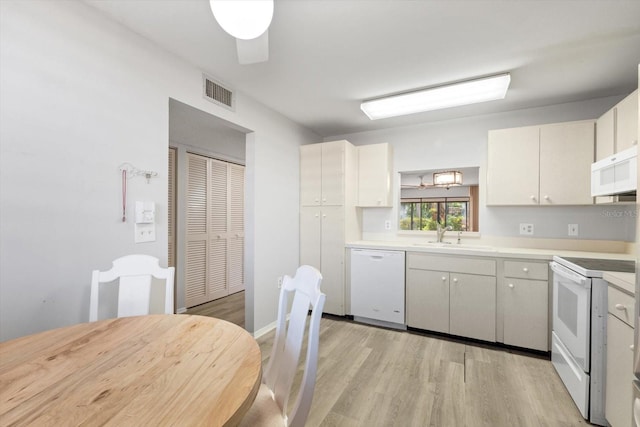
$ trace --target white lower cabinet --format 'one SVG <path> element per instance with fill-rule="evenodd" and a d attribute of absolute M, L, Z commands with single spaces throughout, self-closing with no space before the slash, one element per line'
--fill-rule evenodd
<path fill-rule="evenodd" d="M 410 327 L 492 342 L 501 342 L 508 345 L 548 352 L 549 348 L 549 275 L 547 261 L 516 260 L 477 256 L 478 257 L 407 252 L 406 259 L 406 323 Z"/>
<path fill-rule="evenodd" d="M 442 256 L 408 252 L 407 257 L 406 288 L 407 326 L 422 329 L 493 342 L 496 341 L 496 261 L 492 259 Z"/>
<path fill-rule="evenodd" d="M 502 280 L 502 301 L 501 306 L 502 310 L 503 344 L 543 351 L 549 351 L 549 295 L 548 264 L 544 262 L 537 262 L 526 260 L 510 261 L 512 260 L 504 260 L 504 276 Z"/>
<path fill-rule="evenodd" d="M 624 293 L 609 285 L 608 293 L 607 341 L 606 390 L 605 417 L 612 427 L 623 427 L 630 426 L 632 422 L 632 406 L 633 394 L 632 390 L 633 370 L 633 357 L 634 353 L 632 349 L 634 339 L 633 332 L 633 315 L 635 303 L 632 295 Z"/>
<path fill-rule="evenodd" d="M 339 315 L 345 315 L 344 251 L 345 231 L 345 215 L 343 206 L 333 206 L 315 207 L 300 207 L 300 264 L 312 265 L 321 271 L 323 278 L 321 286 L 323 293 L 327 295 L 323 312 Z"/>

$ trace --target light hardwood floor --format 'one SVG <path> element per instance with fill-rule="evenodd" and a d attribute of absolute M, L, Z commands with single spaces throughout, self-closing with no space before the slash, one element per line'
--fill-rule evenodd
<path fill-rule="evenodd" d="M 487 346 L 477 345 L 414 333 L 390 330 L 368 326 L 330 317 L 322 318 L 317 379 L 312 408 L 306 426 L 437 426 L 490 426 L 494 427 L 545 426 L 575 426 L 588 425 L 578 411 L 554 370 L 549 360 L 515 353 Z M 269 357 L 274 331 L 258 338 L 264 361 Z"/>
<path fill-rule="evenodd" d="M 187 309 L 187 314 L 201 315 L 205 316 L 214 317 L 225 320 L 245 328 L 245 292 L 243 291 L 203 304 Z"/>

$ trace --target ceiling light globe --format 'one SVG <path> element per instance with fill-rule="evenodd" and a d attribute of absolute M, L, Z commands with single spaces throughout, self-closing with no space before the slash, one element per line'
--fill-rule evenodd
<path fill-rule="evenodd" d="M 211 0 L 209 1 L 212 12 L 216 20 L 223 29 L 229 34 L 239 39 L 248 40 L 254 39 L 262 35 L 268 28 L 272 20 L 274 7 L 274 0 Z"/>

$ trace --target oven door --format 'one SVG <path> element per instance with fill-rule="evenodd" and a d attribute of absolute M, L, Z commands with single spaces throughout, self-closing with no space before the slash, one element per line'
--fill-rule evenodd
<path fill-rule="evenodd" d="M 553 305 L 552 328 L 556 335 L 573 357 L 575 361 L 585 372 L 589 373 L 590 363 L 590 327 L 591 305 L 591 279 L 581 275 L 555 262 L 550 263 L 553 273 Z"/>

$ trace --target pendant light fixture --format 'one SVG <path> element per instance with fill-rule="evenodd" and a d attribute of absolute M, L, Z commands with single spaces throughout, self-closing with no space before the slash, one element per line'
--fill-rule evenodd
<path fill-rule="evenodd" d="M 213 14 L 216 20 L 219 24 L 227 33 L 240 40 L 251 40 L 260 37 L 268 28 L 272 20 L 274 8 L 274 0 L 210 0 L 210 6 Z"/>
<path fill-rule="evenodd" d="M 461 171 L 445 171 L 433 173 L 433 186 L 444 187 L 448 189 L 452 186 L 458 186 L 462 185 L 462 176 L 463 176 Z"/>

